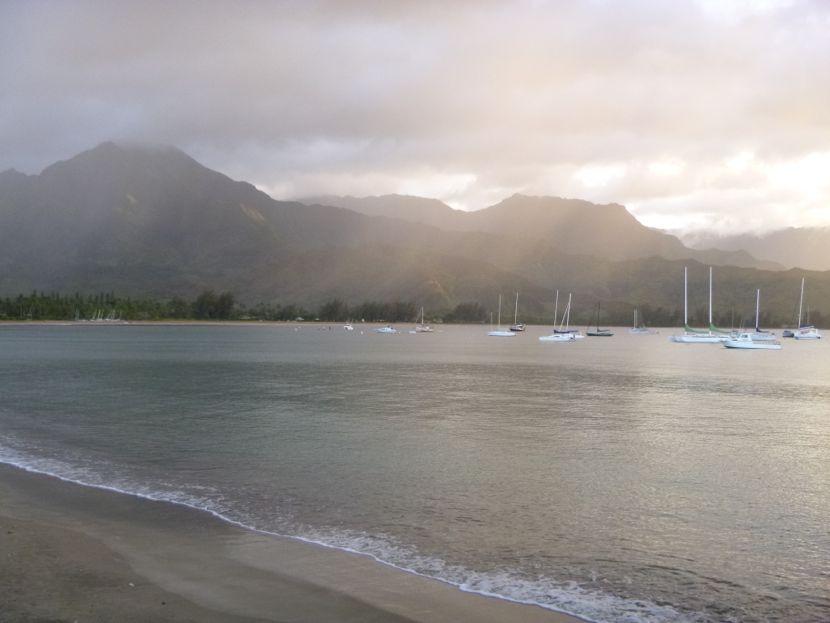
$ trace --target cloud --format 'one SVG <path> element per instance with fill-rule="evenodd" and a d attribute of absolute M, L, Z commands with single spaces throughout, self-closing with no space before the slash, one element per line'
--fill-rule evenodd
<path fill-rule="evenodd" d="M 128 3 L 94 2 L 36 3 L 13 0 L 0 4 L 0 169 L 15 167 L 32 172 L 104 140 L 125 139 L 177 145 L 207 165 L 280 194 L 376 194 L 402 191 L 435 195 L 465 208 L 481 208 L 515 191 L 552 194 L 628 204 L 646 223 L 684 222 L 741 228 L 744 203 L 754 204 L 753 221 L 777 222 L 789 195 L 791 225 L 827 218 L 830 190 L 816 183 L 807 199 L 799 191 L 805 163 L 828 151 L 830 127 L 824 108 L 830 97 L 830 8 L 821 2 L 772 0 L 761 2 L 610 2 L 599 0 L 565 3 L 522 0 L 511 2 L 356 2 Z M 740 171 L 734 166 L 739 154 L 752 154 L 752 161 Z"/>

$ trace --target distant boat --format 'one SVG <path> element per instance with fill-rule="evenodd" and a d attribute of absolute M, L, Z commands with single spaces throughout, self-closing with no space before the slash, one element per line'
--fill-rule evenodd
<path fill-rule="evenodd" d="M 577 330 L 571 330 L 569 327 L 569 321 L 572 297 L 570 293 L 565 311 L 564 311 L 559 329 L 554 328 L 553 332 L 549 335 L 537 338 L 544 342 L 569 342 L 584 338 L 584 336 Z M 555 328 L 558 303 L 558 292 L 557 290 L 554 323 Z"/>
<path fill-rule="evenodd" d="M 636 306 L 634 309 L 634 314 L 633 325 L 631 329 L 629 329 L 629 333 L 634 334 L 654 334 L 658 332 L 648 328 L 643 324 L 638 323 L 638 309 Z"/>
<path fill-rule="evenodd" d="M 752 339 L 760 342 L 775 341 L 776 337 L 775 333 L 769 331 L 765 331 L 760 328 L 759 320 L 760 300 L 760 289 L 756 289 L 756 307 L 755 330 L 751 335 Z"/>
<path fill-rule="evenodd" d="M 417 333 L 430 333 L 434 332 L 432 328 L 424 322 L 424 306 L 421 307 L 420 321 L 415 327 L 414 331 Z"/>
<path fill-rule="evenodd" d="M 735 338 L 729 339 L 723 342 L 724 347 L 731 349 L 764 350 L 782 350 L 782 345 L 777 340 L 771 341 L 757 340 L 752 333 L 745 332 L 740 334 Z"/>
<path fill-rule="evenodd" d="M 821 339 L 821 334 L 815 326 L 808 324 L 801 325 L 804 294 L 805 280 L 806 279 L 802 278 L 801 291 L 798 318 L 798 329 L 795 330 L 793 337 L 798 340 L 812 340 Z"/>
<path fill-rule="evenodd" d="M 487 335 L 493 337 L 514 337 L 515 333 L 509 330 L 505 330 L 501 329 L 500 320 L 501 304 L 502 298 L 500 293 L 499 297 L 499 301 L 498 320 L 497 329 L 489 331 Z M 492 322 L 492 316 L 491 319 Z"/>
<path fill-rule="evenodd" d="M 514 313 L 514 323 L 510 326 L 510 331 L 517 332 L 521 332 L 525 331 L 525 325 L 521 323 L 518 323 L 517 319 L 518 305 L 518 300 L 519 294 L 517 291 L 516 295 Z"/>
<path fill-rule="evenodd" d="M 599 327 L 600 309 L 600 304 L 598 301 L 597 305 L 596 324 L 596 329 L 586 331 L 586 335 L 590 337 L 609 337 L 615 334 L 609 329 L 601 328 Z"/>
<path fill-rule="evenodd" d="M 348 324 L 343 325 L 343 329 L 347 331 L 353 331 L 354 329 L 353 325 L 350 323 L 346 323 Z"/>
<path fill-rule="evenodd" d="M 387 334 L 396 334 L 398 333 L 397 329 L 394 328 L 390 325 L 388 325 L 384 327 L 377 328 L 374 330 L 376 333 Z"/>
<path fill-rule="evenodd" d="M 674 335 L 670 338 L 672 342 L 681 343 L 721 343 L 730 337 L 722 333 L 716 333 L 712 330 L 714 327 L 712 320 L 712 269 L 710 266 L 709 277 L 709 329 L 694 329 L 688 326 L 688 288 L 687 267 L 684 267 L 684 332 L 679 335 Z"/>

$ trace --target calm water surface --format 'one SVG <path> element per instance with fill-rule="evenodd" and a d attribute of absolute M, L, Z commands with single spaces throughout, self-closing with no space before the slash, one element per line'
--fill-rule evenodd
<path fill-rule="evenodd" d="M 0 326 L 0 460 L 76 480 L 201 507 L 248 526 L 367 553 L 393 565 L 447 580 L 465 588 L 563 610 L 600 622 L 830 621 L 830 345 L 787 340 L 781 352 L 735 352 L 718 346 L 671 344 L 668 334 L 633 336 L 621 328 L 615 337 L 560 344 L 539 343 L 542 327 L 512 339 L 488 338 L 483 327 L 447 327 L 434 334 L 379 335 L 369 331 L 261 325 L 252 326 Z"/>

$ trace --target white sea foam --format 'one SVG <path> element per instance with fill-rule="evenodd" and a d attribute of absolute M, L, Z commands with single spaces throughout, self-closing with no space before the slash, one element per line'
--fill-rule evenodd
<path fill-rule="evenodd" d="M 206 512 L 227 523 L 258 532 L 292 539 L 366 556 L 396 569 L 445 582 L 463 591 L 540 607 L 573 615 L 597 623 L 706 623 L 710 620 L 700 613 L 682 613 L 671 607 L 642 600 L 626 598 L 584 588 L 573 582 L 561 582 L 549 577 L 523 578 L 520 571 L 477 572 L 458 565 L 451 565 L 440 559 L 422 555 L 414 548 L 385 535 L 376 535 L 344 530 L 330 530 L 308 527 L 298 528 L 298 533 L 290 534 L 263 528 L 255 518 L 237 517 L 233 508 L 227 507 L 218 491 L 205 486 L 184 488 L 173 483 L 158 483 L 153 487 L 133 482 L 125 476 L 102 478 L 101 473 L 118 473 L 109 466 L 76 465 L 60 458 L 38 457 L 11 444 L 0 443 L 0 462 L 31 472 L 46 475 L 76 484 L 157 501 L 171 503 Z"/>

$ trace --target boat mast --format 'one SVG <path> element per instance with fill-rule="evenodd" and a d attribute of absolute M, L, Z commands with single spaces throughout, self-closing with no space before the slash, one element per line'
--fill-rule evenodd
<path fill-rule="evenodd" d="M 687 267 L 684 266 L 684 327 L 688 329 L 688 314 L 687 309 L 688 309 L 687 276 Z"/>
<path fill-rule="evenodd" d="M 515 305 L 514 314 L 514 323 L 512 324 L 516 325 L 517 323 L 518 300 L 519 295 L 518 290 L 516 293 Z"/>
<path fill-rule="evenodd" d="M 760 289 L 756 289 L 756 318 L 755 327 L 756 331 L 760 331 L 759 326 L 759 316 L 760 294 Z"/>
<path fill-rule="evenodd" d="M 556 290 L 555 305 L 554 325 L 554 329 L 557 325 L 558 313 L 558 304 L 559 292 L 560 291 Z"/>
<path fill-rule="evenodd" d="M 802 278 L 801 290 L 799 306 L 798 319 L 798 323 L 797 328 L 801 328 L 802 319 L 803 296 L 804 292 L 805 278 Z"/>
<path fill-rule="evenodd" d="M 712 268 L 710 265 L 709 272 L 709 328 L 711 329 L 713 325 L 712 320 Z"/>
<path fill-rule="evenodd" d="M 498 330 L 502 329 L 501 328 L 500 321 L 500 315 L 502 299 L 502 295 L 500 293 L 499 295 L 499 301 L 498 314 L 497 319 L 498 317 L 497 326 Z"/>

